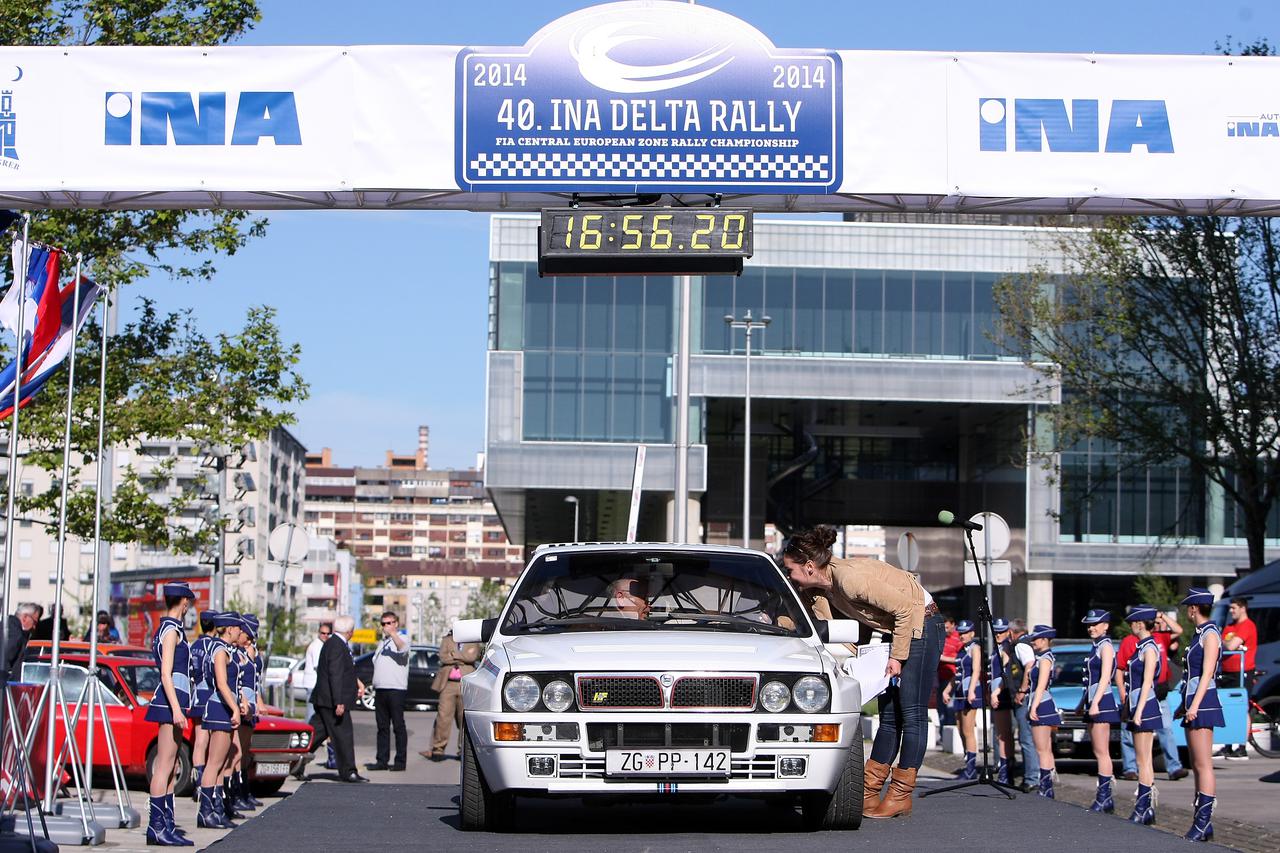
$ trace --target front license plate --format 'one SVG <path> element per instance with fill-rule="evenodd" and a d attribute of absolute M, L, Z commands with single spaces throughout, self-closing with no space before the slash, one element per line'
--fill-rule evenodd
<path fill-rule="evenodd" d="M 290 771 L 290 765 L 285 763 L 259 763 L 255 765 L 255 772 L 258 777 L 286 776 Z"/>
<path fill-rule="evenodd" d="M 606 752 L 606 776 L 704 776 L 727 777 L 731 768 L 730 751 L 726 749 L 614 749 Z"/>

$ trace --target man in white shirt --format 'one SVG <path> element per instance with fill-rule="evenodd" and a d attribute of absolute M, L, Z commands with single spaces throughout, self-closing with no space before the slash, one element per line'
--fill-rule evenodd
<path fill-rule="evenodd" d="M 407 731 L 404 718 L 405 701 L 407 692 L 411 652 L 408 638 L 400 633 L 398 614 L 385 612 L 381 615 L 380 624 L 383 636 L 374 655 L 373 683 L 377 729 L 375 762 L 365 765 L 368 770 L 404 771 L 406 767 L 407 749 Z M 394 727 L 396 744 L 395 761 L 390 763 L 390 734 Z"/>
<path fill-rule="evenodd" d="M 303 665 L 299 667 L 294 676 L 294 686 L 302 688 L 306 691 L 307 698 L 306 719 L 310 720 L 316 716 L 316 709 L 311 703 L 311 693 L 316 684 L 316 669 L 321 649 L 332 633 L 334 625 L 330 622 L 323 622 L 318 627 L 317 636 L 311 642 L 305 651 Z M 328 744 L 328 751 L 326 765 L 327 769 L 337 769 L 332 744 Z M 295 778 L 302 778 L 304 762 L 295 772 Z"/>
<path fill-rule="evenodd" d="M 1032 738 L 1029 716 L 1032 688 L 1030 681 L 1035 654 L 1027 641 L 1020 642 L 1027 632 L 1026 622 L 1022 619 L 1014 619 L 1011 623 L 1011 633 L 1010 638 L 1016 664 L 1011 660 L 1011 674 L 1021 672 L 1016 684 L 1013 679 L 1007 678 L 1010 689 L 1014 691 L 1014 719 L 1022 754 L 1023 783 L 1021 787 L 1024 792 L 1031 790 L 1039 776 L 1039 759 Z"/>

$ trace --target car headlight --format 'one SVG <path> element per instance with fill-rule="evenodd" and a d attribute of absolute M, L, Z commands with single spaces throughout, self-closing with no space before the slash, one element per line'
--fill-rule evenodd
<path fill-rule="evenodd" d="M 543 689 L 541 693 L 543 703 L 548 710 L 555 712 L 565 711 L 573 705 L 574 695 L 572 687 L 563 680 L 554 680 L 547 684 Z"/>
<path fill-rule="evenodd" d="M 763 686 L 760 693 L 760 704 L 766 711 L 777 713 L 786 710 L 791 701 L 791 691 L 784 683 L 777 681 L 770 681 Z"/>
<path fill-rule="evenodd" d="M 830 697 L 830 691 L 824 680 L 815 676 L 805 676 L 798 680 L 792 689 L 793 699 L 798 709 L 806 713 L 811 713 L 821 710 L 828 704 Z"/>
<path fill-rule="evenodd" d="M 526 712 L 532 710 L 538 703 L 540 691 L 537 681 L 528 675 L 518 675 L 508 680 L 503 690 L 504 698 L 510 708 L 517 712 Z"/>

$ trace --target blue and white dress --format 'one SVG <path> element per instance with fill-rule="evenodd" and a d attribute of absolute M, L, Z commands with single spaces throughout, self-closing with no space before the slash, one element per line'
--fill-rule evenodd
<path fill-rule="evenodd" d="M 226 677 L 228 686 L 233 694 L 239 697 L 240 673 L 233 647 L 224 640 L 215 637 L 215 642 L 211 645 L 206 659 L 205 668 L 206 677 L 211 687 L 211 692 L 205 706 L 202 725 L 208 731 L 230 731 L 234 730 L 231 720 L 235 709 L 230 708 L 225 702 L 216 687 L 215 659 L 220 653 L 226 659 Z"/>
<path fill-rule="evenodd" d="M 1102 661 L 1101 651 L 1104 645 L 1111 646 L 1111 641 L 1104 636 L 1094 642 L 1086 662 L 1084 677 L 1086 699 L 1084 719 L 1086 723 L 1101 723 L 1116 724 L 1120 722 L 1119 708 L 1109 682 L 1105 684 L 1101 683 Z M 1098 701 L 1099 714 L 1095 715 L 1088 714 L 1095 697 L 1101 689 L 1102 694 Z"/>
<path fill-rule="evenodd" d="M 171 677 L 180 712 L 185 715 L 191 703 L 190 649 L 181 620 L 166 616 L 161 619 L 152 640 L 152 652 L 158 667 L 163 668 L 163 640 L 168 633 L 176 632 L 178 639 L 173 651 L 173 665 Z M 174 722 L 173 710 L 169 704 L 168 696 L 161 682 L 153 696 L 145 714 L 145 720 L 169 725 Z"/>
<path fill-rule="evenodd" d="M 1159 683 L 1161 674 L 1160 651 L 1154 639 L 1149 636 L 1139 642 L 1126 668 L 1126 679 L 1127 701 L 1130 719 L 1128 725 L 1131 731 L 1160 731 L 1164 728 L 1159 700 L 1156 696 L 1154 686 Z M 1144 655 L 1149 650 L 1154 653 L 1156 663 L 1152 678 L 1152 688 L 1142 709 L 1138 707 L 1145 671 Z"/>
<path fill-rule="evenodd" d="M 206 664 L 208 656 L 213 644 L 218 640 L 211 635 L 202 635 L 190 644 L 190 670 L 192 681 L 192 701 L 189 716 L 194 720 L 200 720 L 203 716 L 205 706 L 212 691 L 212 687 L 206 679 Z"/>
<path fill-rule="evenodd" d="M 1182 725 L 1189 729 L 1208 729 L 1225 726 L 1225 719 L 1222 705 L 1217 692 L 1216 681 L 1220 668 L 1222 647 L 1220 629 L 1212 622 L 1206 622 L 1199 626 L 1186 652 L 1184 661 L 1183 708 L 1189 708 L 1194 699 L 1202 677 L 1205 654 L 1203 644 L 1203 636 L 1210 633 L 1218 636 L 1219 646 L 1218 660 L 1215 664 L 1210 683 L 1203 696 L 1195 719 L 1191 721 L 1184 719 Z"/>
<path fill-rule="evenodd" d="M 1040 703 L 1036 706 L 1037 718 L 1028 720 L 1032 726 L 1059 726 L 1062 721 L 1060 712 L 1048 688 L 1053 684 L 1054 679 L 1055 657 L 1052 651 L 1047 651 L 1042 654 L 1037 654 L 1033 666 L 1033 670 L 1030 683 L 1033 697 L 1039 681 L 1039 667 L 1046 667 L 1049 675 Z"/>
<path fill-rule="evenodd" d="M 247 650 L 238 646 L 235 650 L 240 676 L 238 695 L 250 707 L 246 722 L 251 724 L 257 721 L 257 708 L 256 703 L 257 693 L 258 671 L 256 659 L 249 657 Z"/>
<path fill-rule="evenodd" d="M 974 670 L 974 659 L 981 659 L 982 653 L 981 646 L 976 640 L 963 648 L 957 659 L 957 666 L 952 699 L 953 710 L 959 711 L 978 708 L 982 706 L 984 694 L 982 684 L 978 683 L 975 689 L 975 699 L 972 703 L 968 699 L 969 688 L 973 684 Z"/>

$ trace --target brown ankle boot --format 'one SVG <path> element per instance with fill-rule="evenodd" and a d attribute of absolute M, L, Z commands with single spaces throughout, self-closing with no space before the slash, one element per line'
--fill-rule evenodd
<path fill-rule="evenodd" d="M 891 770 L 890 765 L 873 760 L 869 760 L 865 762 L 864 777 L 864 793 L 863 814 L 867 813 L 880 805 L 882 790 Z"/>
<path fill-rule="evenodd" d="M 864 816 L 872 818 L 889 818 L 899 816 L 909 816 L 912 808 L 912 797 L 916 782 L 917 770 L 895 767 L 892 771 L 888 792 L 883 801 L 876 807 L 867 812 L 864 808 Z"/>

